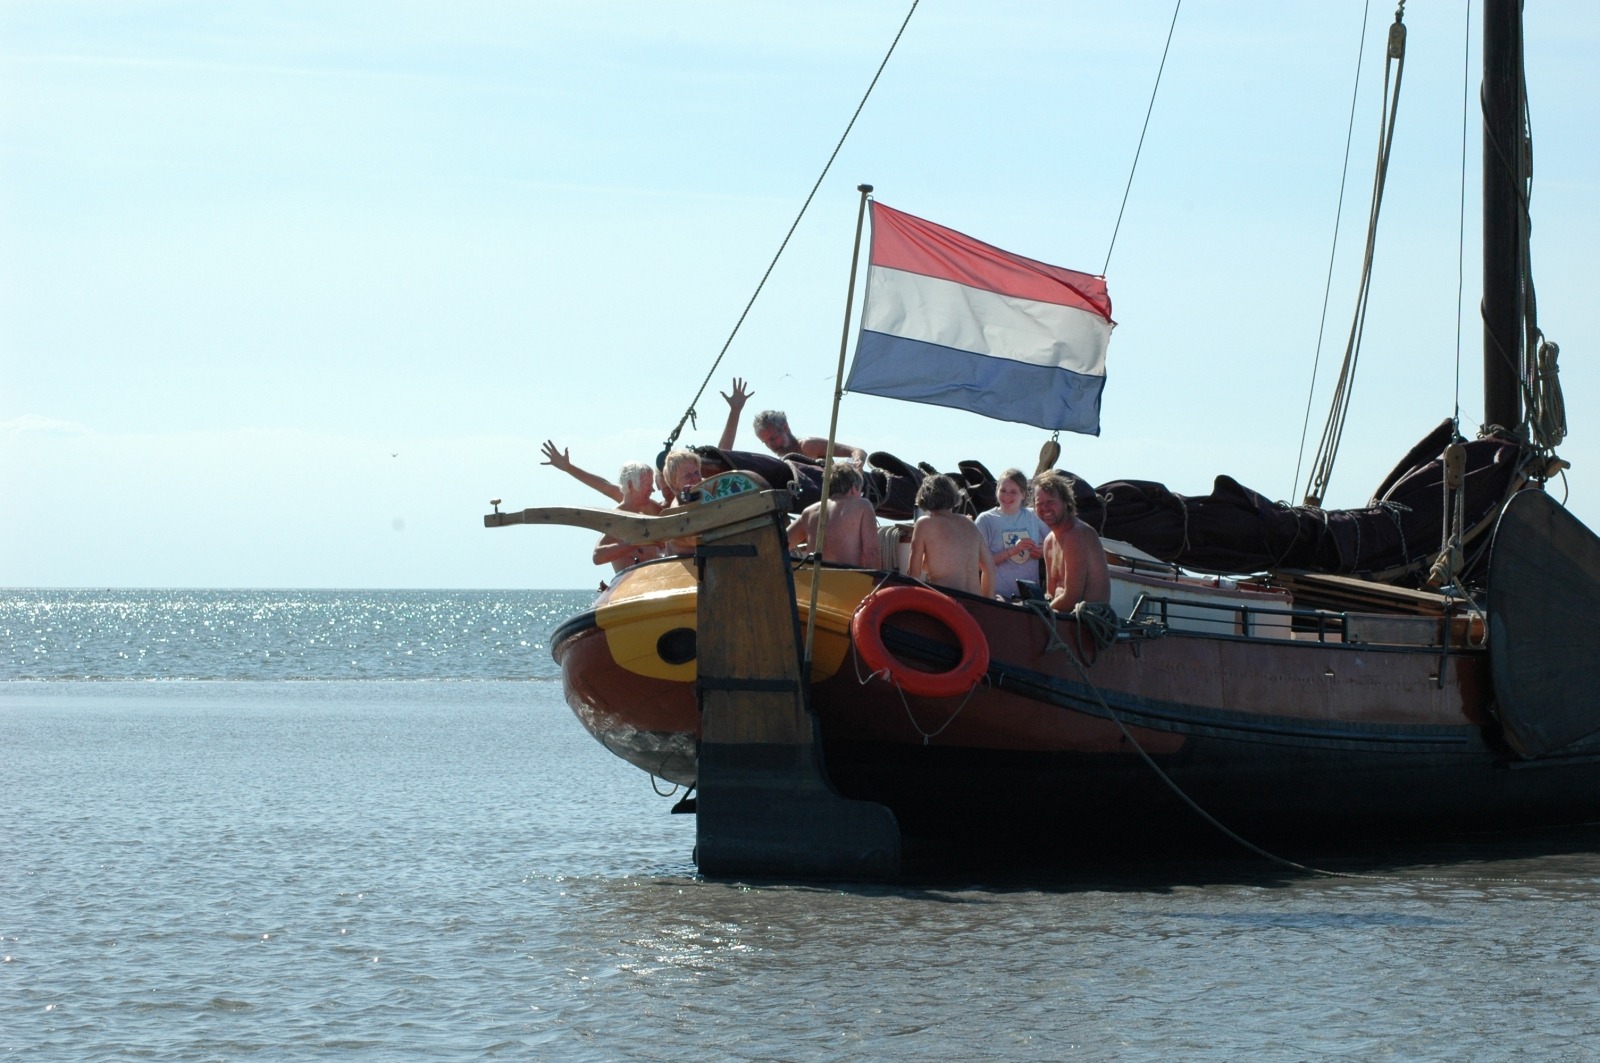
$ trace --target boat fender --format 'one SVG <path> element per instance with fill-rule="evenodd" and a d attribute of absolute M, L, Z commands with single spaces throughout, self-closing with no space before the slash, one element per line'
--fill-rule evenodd
<path fill-rule="evenodd" d="M 975 619 L 951 597 L 927 587 L 897 586 L 878 591 L 866 598 L 852 619 L 851 634 L 862 661 L 875 673 L 884 673 L 906 693 L 927 697 L 952 697 L 967 694 L 987 672 L 990 656 L 986 637 Z M 904 612 L 919 613 L 935 620 L 955 633 L 962 654 L 954 668 L 941 672 L 925 672 L 908 666 L 890 653 L 883 639 L 882 628 L 887 617 Z"/>

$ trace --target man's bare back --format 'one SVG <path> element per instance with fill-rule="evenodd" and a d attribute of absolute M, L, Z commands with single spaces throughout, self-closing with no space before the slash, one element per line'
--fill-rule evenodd
<path fill-rule="evenodd" d="M 935 585 L 987 596 L 993 592 L 993 563 L 985 541 L 971 520 L 950 511 L 937 511 L 919 518 L 913 529 L 908 575 Z"/>
<path fill-rule="evenodd" d="M 823 544 L 823 559 L 829 562 L 865 568 L 879 568 L 881 564 L 875 509 L 855 491 L 843 498 L 829 499 L 827 503 L 829 510 Z M 788 531 L 790 549 L 798 552 L 807 545 L 814 547 L 818 538 L 822 502 L 807 507 L 792 523 Z"/>

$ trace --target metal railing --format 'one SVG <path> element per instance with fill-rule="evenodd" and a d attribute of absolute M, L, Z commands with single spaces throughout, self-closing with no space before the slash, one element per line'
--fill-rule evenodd
<path fill-rule="evenodd" d="M 1348 614 L 1309 609 L 1281 608 L 1243 604 L 1204 602 L 1171 598 L 1146 592 L 1138 597 L 1125 622 L 1130 623 L 1153 617 L 1169 631 L 1243 638 L 1292 640 L 1296 633 L 1315 633 L 1317 642 L 1327 642 L 1334 636 L 1339 643 L 1346 640 Z M 1282 618 L 1285 623 L 1272 623 L 1271 618 Z M 1283 635 L 1268 633 L 1279 628 Z"/>

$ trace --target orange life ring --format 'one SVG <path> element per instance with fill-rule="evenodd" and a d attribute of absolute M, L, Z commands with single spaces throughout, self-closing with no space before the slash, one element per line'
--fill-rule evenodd
<path fill-rule="evenodd" d="M 990 655 L 986 637 L 977 622 L 952 597 L 926 587 L 914 586 L 894 586 L 870 594 L 852 618 L 851 634 L 862 661 L 874 672 L 885 672 L 908 694 L 929 697 L 951 697 L 966 694 L 982 677 L 988 668 Z M 902 612 L 921 613 L 939 622 L 955 634 L 961 649 L 961 658 L 954 667 L 944 672 L 927 672 L 908 667 L 890 653 L 882 637 L 883 622 L 890 616 Z"/>

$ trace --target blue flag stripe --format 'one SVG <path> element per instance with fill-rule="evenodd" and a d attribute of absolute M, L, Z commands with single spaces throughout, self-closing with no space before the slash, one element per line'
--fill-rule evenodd
<path fill-rule="evenodd" d="M 863 329 L 845 387 L 847 391 L 957 408 L 996 419 L 1097 436 L 1104 376 L 1080 374 L 1063 368 L 1033 365 Z"/>

